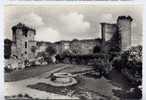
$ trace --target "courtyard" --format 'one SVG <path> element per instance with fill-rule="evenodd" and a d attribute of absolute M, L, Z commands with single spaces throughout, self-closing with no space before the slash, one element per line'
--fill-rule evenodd
<path fill-rule="evenodd" d="M 29 68 L 27 68 L 23 70 L 14 71 L 10 73 L 5 73 L 5 95 L 7 99 L 11 98 L 15 98 L 18 96 L 22 97 L 22 95 L 26 95 L 32 98 L 39 99 L 79 99 L 84 100 L 89 99 L 102 100 L 121 100 L 115 93 L 114 91 L 122 90 L 126 90 L 130 89 L 130 82 L 127 81 L 124 76 L 114 69 L 112 72 L 109 76 L 111 78 L 99 77 L 94 77 L 89 74 L 94 72 L 93 71 L 93 67 L 91 66 L 80 65 L 64 64 L 50 64 L 52 65 L 37 66 Z M 77 75 L 76 79 L 78 83 L 72 86 L 63 87 L 59 87 L 51 86 L 48 82 L 48 77 L 49 77 L 51 73 L 69 73 Z"/>

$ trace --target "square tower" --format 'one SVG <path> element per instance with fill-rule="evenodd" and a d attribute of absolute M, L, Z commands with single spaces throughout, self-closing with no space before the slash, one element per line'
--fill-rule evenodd
<path fill-rule="evenodd" d="M 119 47 L 119 41 L 120 41 L 119 37 L 117 24 L 105 23 L 101 23 L 101 27 L 102 37 L 102 51 L 104 52 L 115 51 L 119 51 L 120 50 Z"/>
<path fill-rule="evenodd" d="M 31 41 L 34 41 L 34 37 L 36 33 L 34 29 L 28 27 L 21 23 L 18 23 L 18 24 L 12 27 L 13 40 L 12 40 L 16 48 L 15 50 L 17 58 L 25 63 L 29 60 L 32 54 L 31 50 L 31 46 L 35 46 L 35 43 Z"/>

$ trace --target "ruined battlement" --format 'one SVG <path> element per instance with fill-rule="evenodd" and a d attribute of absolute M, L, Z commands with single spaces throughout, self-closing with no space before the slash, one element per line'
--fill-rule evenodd
<path fill-rule="evenodd" d="M 96 47 L 98 47 L 100 53 L 101 52 L 107 52 L 112 50 L 113 51 L 118 51 L 122 50 L 122 51 L 130 47 L 131 45 L 131 22 L 133 19 L 129 16 L 119 16 L 116 23 L 104 23 L 106 22 L 101 23 L 101 27 L 102 37 L 101 39 L 88 39 L 80 40 L 64 41 L 60 41 L 53 43 L 51 43 L 51 45 L 55 47 L 57 51 L 57 53 L 62 53 L 66 50 L 68 50 L 75 54 L 93 54 L 95 46 Z M 16 49 L 15 51 L 17 51 L 16 54 L 18 57 L 18 58 L 22 59 L 21 58 L 26 61 L 29 59 L 34 57 L 33 51 L 32 53 L 31 51 L 31 47 L 35 46 L 39 48 L 40 47 L 36 44 L 40 44 L 39 41 L 35 41 L 34 40 L 35 33 L 35 29 L 30 28 L 24 24 L 20 23 L 18 23 L 18 24 L 12 27 L 13 35 L 13 42 L 15 43 Z M 46 42 L 41 44 L 47 44 L 45 45 L 40 45 L 46 47 L 50 44 Z M 35 42 L 31 42 L 31 41 L 33 41 Z"/>
<path fill-rule="evenodd" d="M 34 33 L 35 34 L 36 34 L 36 30 L 27 26 L 24 24 L 22 24 L 21 22 L 16 25 L 12 27 L 13 34 L 14 33 L 15 33 L 17 29 L 22 29 L 23 32 L 26 33 L 29 31 L 33 31 Z"/>
<path fill-rule="evenodd" d="M 133 21 L 133 18 L 130 16 L 119 16 L 117 20 L 117 21 L 122 20 L 126 20 Z"/>

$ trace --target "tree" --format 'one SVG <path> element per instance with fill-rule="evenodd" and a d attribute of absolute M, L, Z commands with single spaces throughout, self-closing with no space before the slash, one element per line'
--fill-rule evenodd
<path fill-rule="evenodd" d="M 139 46 L 132 47 L 128 50 L 124 52 L 118 57 L 115 59 L 114 59 L 112 64 L 115 68 L 115 65 L 123 74 L 127 76 L 127 78 L 131 80 L 131 81 L 135 81 L 135 83 L 142 80 L 142 46 L 139 45 Z"/>
<path fill-rule="evenodd" d="M 73 54 L 71 51 L 71 50 L 68 49 L 68 50 L 63 51 L 62 55 L 65 56 L 69 56 Z"/>
<path fill-rule="evenodd" d="M 47 60 L 47 63 L 52 63 L 53 61 L 53 57 L 56 57 L 54 56 L 57 52 L 55 48 L 51 46 L 48 46 L 45 51 L 45 58 L 44 58 L 46 62 Z"/>
<path fill-rule="evenodd" d="M 35 53 L 37 48 L 34 46 L 31 47 L 31 52 Z"/>
<path fill-rule="evenodd" d="M 56 49 L 54 47 L 50 46 L 48 46 L 45 51 L 48 56 L 52 56 L 57 53 Z"/>
<path fill-rule="evenodd" d="M 9 59 L 11 55 L 11 49 L 12 41 L 8 39 L 5 39 L 4 42 L 4 57 L 5 59 Z"/>

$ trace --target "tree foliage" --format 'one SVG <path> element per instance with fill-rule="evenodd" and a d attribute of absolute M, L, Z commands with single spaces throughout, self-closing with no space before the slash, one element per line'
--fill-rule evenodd
<path fill-rule="evenodd" d="M 119 67 L 123 67 L 121 68 L 128 67 L 128 68 L 135 67 L 133 68 L 138 67 L 142 67 L 142 46 L 138 45 L 140 46 L 132 47 L 128 50 L 123 52 L 120 56 L 116 57 L 113 61 L 114 66 Z"/>
<path fill-rule="evenodd" d="M 72 50 L 67 50 L 63 51 L 62 55 L 65 56 L 69 56 L 73 54 L 71 51 Z"/>
<path fill-rule="evenodd" d="M 31 47 L 31 52 L 35 53 L 37 48 L 34 46 Z"/>
<path fill-rule="evenodd" d="M 47 55 L 48 56 L 52 56 L 57 53 L 57 51 L 54 47 L 50 46 L 48 46 L 45 51 Z"/>
<path fill-rule="evenodd" d="M 97 70 L 97 72 L 100 71 L 100 74 L 106 76 L 109 74 L 112 69 L 112 66 L 108 59 L 104 58 L 101 58 L 97 59 L 94 66 L 96 72 Z"/>
<path fill-rule="evenodd" d="M 142 74 L 142 46 L 138 45 L 140 46 L 132 47 L 128 50 L 124 52 L 119 56 L 114 59 L 112 63 L 112 65 L 116 68 L 118 68 L 121 72 L 122 70 L 122 73 L 126 75 L 128 79 L 129 78 L 131 80 L 138 81 L 136 80 L 141 80 Z"/>
<path fill-rule="evenodd" d="M 122 57 L 125 61 L 125 65 L 126 63 L 127 67 L 142 67 L 142 46 L 139 46 L 135 47 L 131 47 L 129 50 L 125 51 L 122 55 Z"/>
<path fill-rule="evenodd" d="M 11 55 L 11 49 L 12 41 L 8 39 L 5 39 L 4 42 L 4 57 L 5 59 L 9 59 Z"/>
<path fill-rule="evenodd" d="M 45 55 L 44 60 L 48 63 L 52 63 L 53 62 L 52 57 L 54 55 L 58 52 L 57 51 L 54 47 L 50 46 L 48 46 L 45 51 Z"/>

